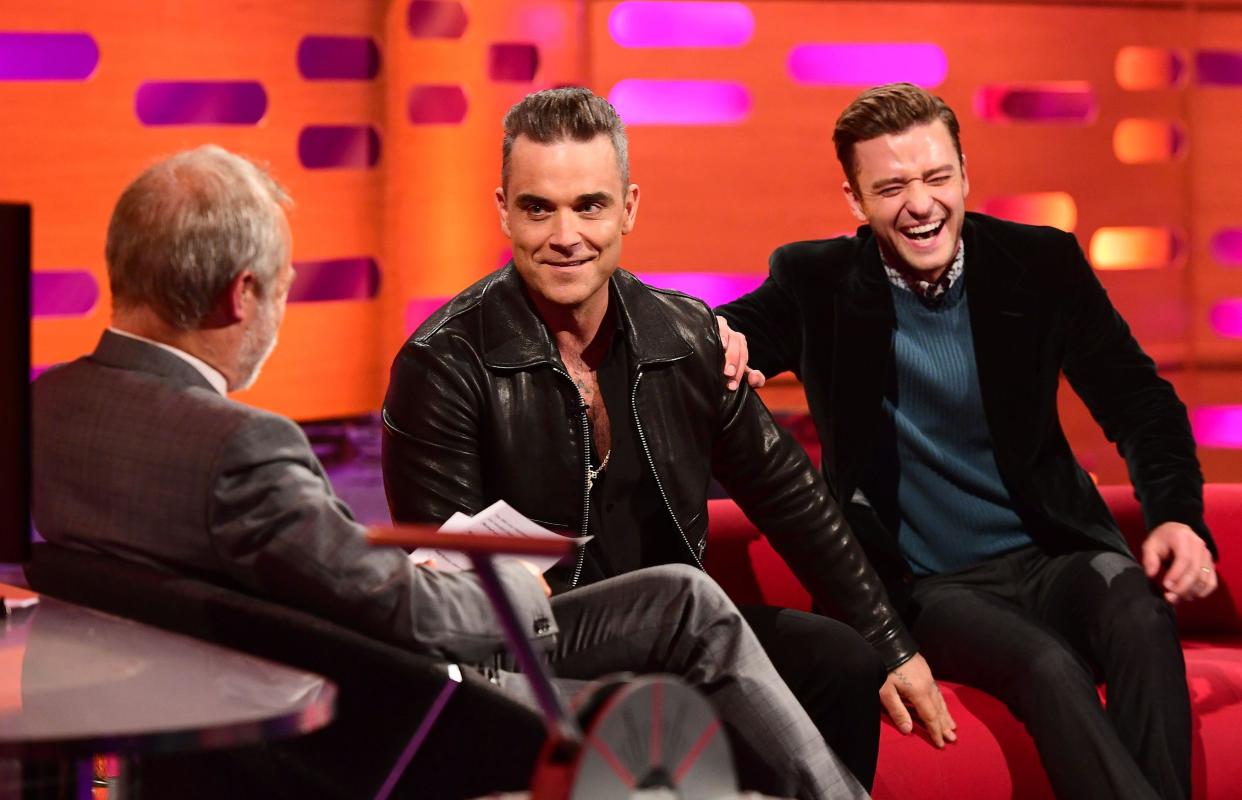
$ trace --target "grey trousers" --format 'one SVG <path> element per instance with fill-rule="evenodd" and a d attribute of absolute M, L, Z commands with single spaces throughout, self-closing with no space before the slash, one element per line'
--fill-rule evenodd
<path fill-rule="evenodd" d="M 830 750 L 808 716 L 778 674 L 739 611 L 715 581 L 697 569 L 679 564 L 644 569 L 555 596 L 551 605 L 561 631 L 554 650 L 549 655 L 558 688 L 569 695 L 590 680 L 616 672 L 673 674 L 703 693 L 728 729 L 744 788 L 782 797 L 811 798 L 866 798 L 866 792 Z M 500 675 L 500 686 L 524 702 L 532 703 L 524 677 L 509 671 Z"/>

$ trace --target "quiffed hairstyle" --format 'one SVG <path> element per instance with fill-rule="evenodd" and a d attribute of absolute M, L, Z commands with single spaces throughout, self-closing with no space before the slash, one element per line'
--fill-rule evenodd
<path fill-rule="evenodd" d="M 628 187 L 629 179 L 628 147 L 624 124 L 613 106 L 605 99 L 580 86 L 544 90 L 530 94 L 510 109 L 503 120 L 504 134 L 502 149 L 502 187 L 507 190 L 510 170 L 510 157 L 514 143 L 520 135 L 538 143 L 545 144 L 567 140 L 587 142 L 599 135 L 609 135 L 614 148 L 623 185 Z"/>
<path fill-rule="evenodd" d="M 105 253 L 114 305 L 119 308 L 149 307 L 170 325 L 183 330 L 195 329 L 234 278 L 247 268 L 256 274 L 258 294 L 264 295 L 289 257 L 287 240 L 282 231 L 281 207 L 290 203 L 287 193 L 259 166 L 218 146 L 208 145 L 170 157 L 151 166 L 123 191 L 110 220 Z"/>
<path fill-rule="evenodd" d="M 915 85 L 908 83 L 895 83 L 872 88 L 862 93 L 841 113 L 834 126 L 833 139 L 837 157 L 851 186 L 857 191 L 855 168 L 854 145 L 858 142 L 904 131 L 916 125 L 929 124 L 939 120 L 945 124 L 961 162 L 962 156 L 959 123 L 952 109 L 940 98 Z"/>

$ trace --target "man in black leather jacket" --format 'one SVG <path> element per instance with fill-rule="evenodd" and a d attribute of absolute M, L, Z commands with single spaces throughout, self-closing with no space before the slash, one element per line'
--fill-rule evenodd
<path fill-rule="evenodd" d="M 384 408 L 384 475 L 389 504 L 396 522 L 440 521 L 459 511 L 472 515 L 500 498 L 547 527 L 595 536 L 575 561 L 547 574 L 558 592 L 658 564 L 683 563 L 702 569 L 707 526 L 707 490 L 713 474 L 764 532 L 821 606 L 834 608 L 870 646 L 834 620 L 787 610 L 743 610 L 775 664 L 834 748 L 867 786 L 874 772 L 878 720 L 876 691 L 883 679 L 875 654 L 891 674 L 884 684 L 885 703 L 905 732 L 911 727 L 901 697 L 913 704 L 938 746 L 955 738 L 954 725 L 926 667 L 827 488 L 801 448 L 777 425 L 747 385 L 730 392 L 721 376 L 722 348 L 715 321 L 704 303 L 679 293 L 652 289 L 618 267 L 621 236 L 633 229 L 639 188 L 629 183 L 624 130 L 611 105 L 584 89 L 537 92 L 507 115 L 502 186 L 495 193 L 503 230 L 513 241 L 513 262 L 460 293 L 416 330 L 395 360 Z"/>

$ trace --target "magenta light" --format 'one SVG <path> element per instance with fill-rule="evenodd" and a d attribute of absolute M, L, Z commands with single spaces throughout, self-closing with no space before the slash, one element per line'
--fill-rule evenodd
<path fill-rule="evenodd" d="M 1242 228 L 1226 228 L 1218 231 L 1213 235 L 1210 246 L 1213 257 L 1217 262 L 1227 266 L 1242 266 Z"/>
<path fill-rule="evenodd" d="M 1232 338 L 1242 338 L 1242 298 L 1229 298 L 1216 303 L 1210 308 L 1209 317 L 1211 326 L 1221 336 Z"/>
<path fill-rule="evenodd" d="M 609 99 L 627 125 L 695 125 L 734 124 L 742 122 L 749 113 L 751 99 L 745 87 L 737 83 L 718 81 L 688 81 L 627 79 L 617 83 L 609 94 Z"/>
<path fill-rule="evenodd" d="M 733 300 L 757 288 L 765 280 L 766 274 L 717 273 L 705 272 L 644 272 L 638 274 L 639 279 L 655 287 L 675 290 L 704 300 L 709 306 L 714 307 Z"/>
<path fill-rule="evenodd" d="M 947 57 L 938 45 L 927 43 L 864 43 L 860 44 L 805 44 L 796 46 L 790 53 L 787 65 L 791 77 L 799 83 L 836 86 L 869 86 L 897 82 L 910 82 L 926 87 L 936 87 L 944 81 L 948 69 Z"/>
<path fill-rule="evenodd" d="M 1242 448 L 1242 405 L 1199 406 L 1191 411 L 1192 426 L 1195 438 L 1199 444 L 1206 447 L 1229 448 Z"/>
<path fill-rule="evenodd" d="M 0 81 L 20 80 L 45 81 L 69 81 L 86 80 L 93 74 L 100 60 L 100 51 L 93 37 L 84 33 L 0 31 Z"/>
<path fill-rule="evenodd" d="M 609 17 L 609 32 L 619 46 L 630 48 L 673 47 L 739 47 L 749 42 L 754 32 L 754 18 L 749 8 L 744 3 L 730 2 L 622 2 L 615 7 Z"/>
<path fill-rule="evenodd" d="M 405 311 L 405 329 L 407 334 L 412 333 L 428 318 L 452 298 L 438 295 L 438 297 L 414 298 L 407 303 Z"/>
<path fill-rule="evenodd" d="M 1242 86 L 1242 51 L 1234 50 L 1202 50 L 1195 53 L 1195 74 L 1199 86 L 1216 86 L 1221 87 Z"/>
<path fill-rule="evenodd" d="M 1098 106 L 1092 87 L 1087 82 L 1065 81 L 1024 84 L 993 84 L 980 87 L 975 94 L 975 112 L 983 120 L 995 123 L 1055 123 L 1088 124 L 1096 118 Z"/>

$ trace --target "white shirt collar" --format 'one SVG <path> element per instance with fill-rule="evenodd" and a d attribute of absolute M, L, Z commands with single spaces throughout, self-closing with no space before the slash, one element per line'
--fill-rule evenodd
<path fill-rule="evenodd" d="M 164 343 L 152 340 L 125 330 L 109 327 L 110 332 L 156 346 L 180 358 L 198 371 L 220 395 L 227 396 L 227 380 L 223 374 L 210 365 L 189 353 Z"/>

